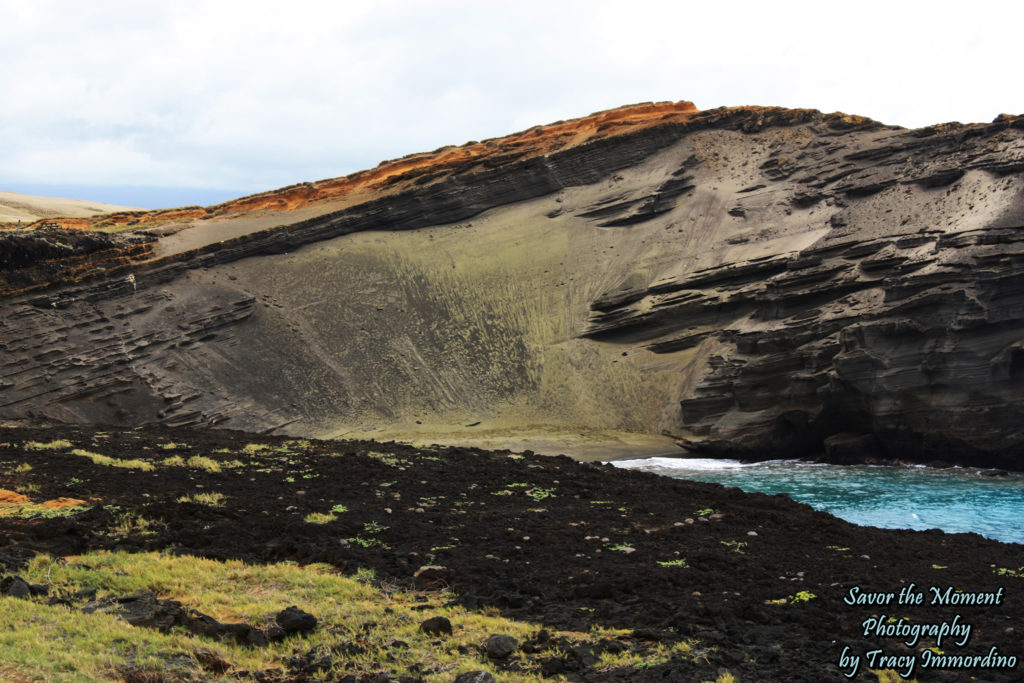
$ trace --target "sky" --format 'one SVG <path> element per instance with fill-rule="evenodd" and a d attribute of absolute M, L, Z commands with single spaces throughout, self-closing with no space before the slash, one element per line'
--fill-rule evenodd
<path fill-rule="evenodd" d="M 691 100 L 701 109 L 749 104 L 843 111 L 910 128 L 949 121 L 988 122 L 1001 113 L 1024 113 L 1019 32 L 1024 22 L 1024 2 L 963 3 L 857 2 L 576 1 L 423 0 L 362 2 L 137 0 L 0 0 L 0 189 L 153 208 L 215 202 L 296 183 L 340 176 L 407 154 L 500 135 L 635 102 Z"/>

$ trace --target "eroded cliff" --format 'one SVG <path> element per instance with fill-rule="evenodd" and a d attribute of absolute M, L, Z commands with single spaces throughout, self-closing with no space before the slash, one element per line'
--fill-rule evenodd
<path fill-rule="evenodd" d="M 81 261 L 5 264 L 0 379 L 0 417 L 119 423 L 215 424 L 316 435 L 357 434 L 448 441 L 529 438 L 558 450 L 582 433 L 611 441 L 624 434 L 676 434 L 693 450 L 753 457 L 785 455 L 955 460 L 1021 468 L 1024 359 L 1024 118 L 1004 116 L 989 124 L 948 124 L 911 131 L 839 114 L 750 107 L 705 111 L 682 102 L 624 108 L 489 141 L 408 157 L 347 178 L 295 186 L 206 209 L 99 218 L 108 223 L 131 219 L 154 230 L 90 272 Z"/>

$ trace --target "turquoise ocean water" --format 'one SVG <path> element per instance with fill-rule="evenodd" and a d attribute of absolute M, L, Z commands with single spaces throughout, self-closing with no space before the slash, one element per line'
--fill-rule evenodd
<path fill-rule="evenodd" d="M 616 466 L 653 472 L 671 477 L 718 483 L 750 492 L 785 493 L 794 499 L 856 524 L 886 528 L 926 529 L 937 528 L 950 533 L 973 532 L 1004 542 L 1024 543 L 1024 474 L 1014 473 L 998 477 L 981 476 L 979 470 L 968 468 L 934 469 L 923 467 L 841 466 L 778 460 L 759 463 L 743 463 L 731 460 L 653 457 L 644 459 L 613 461 Z"/>

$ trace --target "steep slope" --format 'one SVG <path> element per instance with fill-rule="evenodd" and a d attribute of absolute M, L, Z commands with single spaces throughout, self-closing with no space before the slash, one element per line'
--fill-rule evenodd
<path fill-rule="evenodd" d="M 71 422 L 213 424 L 298 434 L 398 436 L 423 440 L 512 440 L 564 450 L 581 440 L 661 445 L 647 437 L 668 431 L 696 450 L 754 456 L 830 454 L 835 459 L 890 457 L 971 461 L 1019 468 L 1024 367 L 1024 182 L 1024 118 L 1003 116 L 990 124 L 950 124 L 910 131 L 840 114 L 749 107 L 703 111 L 680 102 L 619 109 L 494 140 L 405 158 L 347 178 L 297 186 L 207 209 L 141 213 L 125 218 L 153 228 L 151 242 L 110 246 L 125 256 L 92 271 L 43 254 L 4 273 L 0 418 L 40 417 Z"/>

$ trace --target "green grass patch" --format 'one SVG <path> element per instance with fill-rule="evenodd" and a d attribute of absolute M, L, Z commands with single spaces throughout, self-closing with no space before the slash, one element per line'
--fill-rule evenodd
<path fill-rule="evenodd" d="M 114 537 L 125 537 L 139 535 L 143 536 L 156 534 L 158 528 L 162 528 L 167 527 L 165 523 L 148 519 L 141 516 L 133 512 L 123 512 L 115 515 L 114 523 L 106 530 L 106 535 Z"/>
<path fill-rule="evenodd" d="M 554 490 L 556 489 L 550 488 L 548 489 L 536 487 L 526 491 L 526 495 L 538 502 L 547 498 L 555 497 Z"/>
<path fill-rule="evenodd" d="M 682 559 L 677 559 L 665 561 L 658 561 L 657 564 L 663 567 L 676 567 L 685 569 L 689 569 L 691 567 L 684 558 Z"/>
<path fill-rule="evenodd" d="M 527 482 L 514 482 L 506 485 L 506 492 L 494 492 L 493 495 L 511 495 L 512 492 L 507 489 L 525 488 L 524 494 L 538 502 L 551 497 L 555 497 L 554 488 L 542 488 Z"/>
<path fill-rule="evenodd" d="M 380 533 L 390 528 L 390 527 L 382 525 L 375 521 L 371 521 L 363 524 L 365 533 L 373 534 Z"/>
<path fill-rule="evenodd" d="M 222 468 L 221 464 L 214 460 L 205 456 L 191 456 L 186 462 L 187 466 L 203 470 L 212 473 L 221 472 Z"/>
<path fill-rule="evenodd" d="M 32 441 L 24 443 L 24 448 L 32 450 L 60 450 L 72 448 L 73 444 L 67 440 L 56 440 L 49 442 L 42 442 Z"/>
<path fill-rule="evenodd" d="M 790 595 L 786 598 L 775 599 L 766 601 L 766 604 L 782 605 L 791 604 L 796 604 L 804 602 L 808 602 L 813 599 L 816 599 L 816 595 L 808 591 L 799 591 L 794 595 Z M 890 618 L 890 623 L 895 623 L 897 619 L 893 618 Z"/>
<path fill-rule="evenodd" d="M 287 669 L 287 661 L 295 652 L 359 642 L 366 651 L 335 658 L 335 668 L 318 675 L 322 679 L 393 669 L 398 675 L 422 676 L 430 683 L 450 682 L 459 673 L 486 669 L 499 681 L 540 683 L 539 663 L 525 662 L 525 671 L 503 672 L 478 652 L 490 633 L 507 633 L 522 642 L 536 635 L 539 626 L 500 618 L 495 609 L 472 611 L 449 604 L 444 593 L 420 596 L 373 587 L 373 572 L 366 572 L 362 581 L 339 575 L 329 565 L 317 564 L 301 567 L 291 563 L 248 565 L 238 561 L 221 562 L 188 556 L 95 552 L 61 561 L 38 556 L 23 575 L 30 582 L 51 585 L 51 592 L 95 587 L 100 595 L 125 595 L 142 589 L 175 599 L 222 622 L 245 622 L 258 627 L 266 625 L 279 610 L 294 604 L 318 617 L 320 627 L 304 638 L 290 638 L 265 648 L 253 648 L 172 631 L 166 635 L 152 629 L 132 627 L 116 616 L 101 613 L 85 614 L 68 607 L 12 598 L 0 597 L 0 658 L 3 673 L 62 683 L 120 679 L 117 670 L 131 667 L 151 673 L 152 680 L 213 680 L 198 664 L 197 655 L 205 650 L 230 663 L 231 669 L 220 680 L 235 680 L 232 671 L 263 671 Z M 604 655 L 596 668 L 652 667 L 675 656 L 701 656 L 688 641 L 655 646 L 643 657 L 631 652 Z M 419 632 L 418 625 L 428 616 L 444 616 L 452 620 L 454 635 L 440 640 Z M 628 631 L 595 627 L 588 632 L 556 632 L 581 644 L 628 635 Z M 409 645 L 400 650 L 390 645 L 397 639 Z"/>
<path fill-rule="evenodd" d="M 431 552 L 439 552 L 439 551 L 455 549 L 459 544 L 459 539 L 454 537 L 450 539 L 448 544 L 431 547 Z"/>
<path fill-rule="evenodd" d="M 238 460 L 234 460 L 223 462 L 219 462 L 207 456 L 195 455 L 186 459 L 178 455 L 165 458 L 159 461 L 159 465 L 167 467 L 189 467 L 206 471 L 212 473 L 217 473 L 221 472 L 225 469 L 232 469 L 244 467 L 246 464 Z"/>
<path fill-rule="evenodd" d="M 410 465 L 410 461 L 391 454 L 372 451 L 366 452 L 365 456 L 383 463 L 383 464 L 394 467 L 404 467 Z"/>
<path fill-rule="evenodd" d="M 201 492 L 182 496 L 177 499 L 177 503 L 192 503 L 214 507 L 222 507 L 225 497 L 222 493 L 208 492 Z"/>
<path fill-rule="evenodd" d="M 729 548 L 734 552 L 741 554 L 745 554 L 744 549 L 748 544 L 747 542 L 732 540 L 722 541 L 720 543 L 725 546 Z"/>
<path fill-rule="evenodd" d="M 308 523 L 317 524 L 326 524 L 337 520 L 337 515 L 330 513 L 313 512 L 305 516 L 304 521 Z"/>
<path fill-rule="evenodd" d="M 0 504 L 0 517 L 11 517 L 21 519 L 48 519 L 73 516 L 78 513 L 91 509 L 91 506 L 77 506 L 55 509 L 32 503 L 22 504 Z"/>
<path fill-rule="evenodd" d="M 88 458 L 95 464 L 103 466 L 114 466 L 115 458 L 83 449 L 73 449 L 70 454 L 78 456 Z"/>
<path fill-rule="evenodd" d="M 51 607 L 35 602 L 11 598 L 0 598 L 0 658 L 7 673 L 16 673 L 30 680 L 76 683 L 105 680 L 122 680 L 115 670 L 132 665 L 159 671 L 168 677 L 153 680 L 191 680 L 183 676 L 171 679 L 175 672 L 172 662 L 185 658 L 195 660 L 187 654 L 196 650 L 194 639 L 183 635 L 165 635 L 150 630 L 134 628 L 120 618 L 108 615 L 79 613 L 63 607 Z M 205 647 L 223 656 L 225 648 L 209 642 Z"/>
<path fill-rule="evenodd" d="M 132 459 L 128 460 L 116 458 L 82 449 L 73 449 L 70 454 L 82 457 L 88 457 L 95 465 L 118 467 L 130 469 L 137 469 L 143 471 L 153 471 L 156 467 L 151 463 L 138 459 Z"/>

